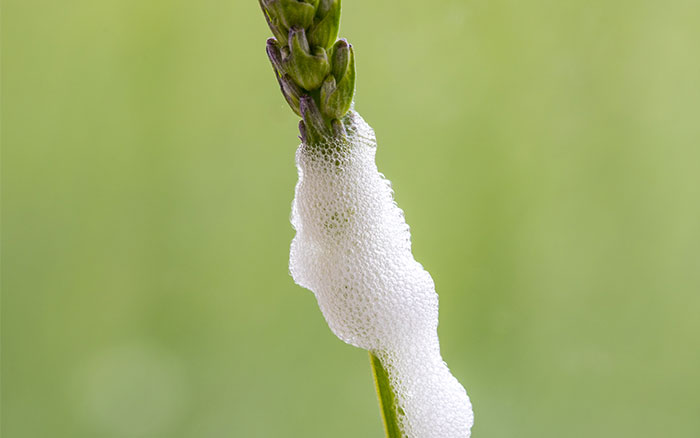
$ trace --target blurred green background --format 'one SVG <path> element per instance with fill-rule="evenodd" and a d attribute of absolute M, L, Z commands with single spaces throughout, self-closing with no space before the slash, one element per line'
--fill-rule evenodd
<path fill-rule="evenodd" d="M 3 276 L 2 335 L 2 437 L 7 438 L 59 438 L 382 437 L 381 425 L 366 353 L 342 343 L 330 333 L 311 293 L 295 285 L 287 273 L 288 246 L 294 233 L 288 221 L 295 176 L 296 118 L 283 102 L 263 48 L 269 32 L 255 0 L 164 1 L 160 0 L 4 0 L 2 15 Z M 357 108 L 378 133 L 378 167 L 391 179 L 412 230 L 415 256 L 433 275 L 440 295 L 442 355 L 472 397 L 476 418 L 474 437 L 699 437 L 700 429 L 700 4 L 695 0 L 646 1 L 456 0 L 442 2 L 345 0 L 341 34 L 354 45 L 357 56 Z"/>

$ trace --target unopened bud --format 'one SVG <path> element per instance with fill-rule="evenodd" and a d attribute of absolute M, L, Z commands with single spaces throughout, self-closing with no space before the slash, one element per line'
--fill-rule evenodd
<path fill-rule="evenodd" d="M 308 141 L 308 137 L 304 121 L 300 119 L 298 127 L 300 134 L 299 139 L 305 144 L 309 144 Z"/>
<path fill-rule="evenodd" d="M 275 10 L 270 7 L 271 3 L 277 0 L 259 0 L 260 5 L 267 23 L 273 34 L 282 44 L 286 44 L 287 38 L 287 30 L 284 26 L 280 21 L 278 15 Z"/>
<path fill-rule="evenodd" d="M 294 28 L 289 31 L 289 39 L 290 53 L 288 57 L 285 61 L 285 70 L 297 83 L 307 90 L 316 90 L 330 71 L 330 64 L 326 53 L 324 49 L 320 47 L 314 47 L 314 53 L 311 53 L 304 29 Z"/>
<path fill-rule="evenodd" d="M 341 44 L 334 54 L 333 74 L 328 76 L 324 81 L 321 88 L 320 99 L 321 112 L 328 117 L 339 119 L 343 117 L 351 107 L 355 89 L 355 80 L 354 53 L 351 46 L 346 44 Z M 335 60 L 346 64 L 343 68 L 336 65 Z"/>
<path fill-rule="evenodd" d="M 288 103 L 292 109 L 297 115 L 301 116 L 300 104 L 300 100 L 302 96 L 302 91 L 300 87 L 287 75 L 282 76 L 278 75 L 277 77 L 280 85 L 281 90 L 285 99 Z"/>
<path fill-rule="evenodd" d="M 310 143 L 316 143 L 321 142 L 331 135 L 331 130 L 313 99 L 311 96 L 303 96 L 300 100 L 300 108 L 305 127 L 305 133 L 307 138 Z"/>
<path fill-rule="evenodd" d="M 339 31 L 341 7 L 340 6 L 340 0 L 331 0 L 328 5 L 329 9 L 322 13 L 320 6 L 317 13 L 315 21 L 308 33 L 309 42 L 314 46 L 319 46 L 327 49 L 331 47 L 336 40 Z"/>
<path fill-rule="evenodd" d="M 285 71 L 283 60 L 283 58 L 278 41 L 274 38 L 269 38 L 267 41 L 266 51 L 275 71 L 279 75 L 283 75 Z"/>
<path fill-rule="evenodd" d="M 313 19 L 316 13 L 316 7 L 310 3 L 293 0 L 261 0 L 271 17 L 275 18 L 287 29 L 294 27 L 308 28 L 313 23 Z"/>
<path fill-rule="evenodd" d="M 331 50 L 331 55 L 332 73 L 337 82 L 341 80 L 348 70 L 350 64 L 352 53 L 351 47 L 345 39 L 339 39 L 334 45 Z"/>

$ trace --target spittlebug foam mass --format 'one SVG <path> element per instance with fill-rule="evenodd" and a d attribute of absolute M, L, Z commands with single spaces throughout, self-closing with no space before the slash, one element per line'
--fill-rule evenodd
<path fill-rule="evenodd" d="M 390 183 L 378 170 L 375 163 L 376 141 L 374 132 L 357 113 L 352 111 L 344 118 L 346 136 L 323 145 L 301 143 L 296 155 L 299 178 L 296 188 L 291 221 L 297 233 L 291 245 L 290 272 L 298 284 L 313 291 L 324 316 L 334 334 L 347 343 L 370 351 L 380 359 L 387 372 L 397 400 L 397 414 L 402 432 L 408 438 L 463 438 L 469 436 L 473 420 L 471 404 L 465 389 L 452 375 L 441 357 L 437 333 L 438 317 L 438 298 L 431 275 L 412 257 L 410 232 L 402 211 L 395 203 Z"/>
<path fill-rule="evenodd" d="M 390 184 L 378 171 L 375 163 L 376 141 L 373 131 L 352 108 L 355 91 L 355 58 L 353 46 L 346 40 L 337 38 L 340 24 L 341 0 L 258 0 L 273 37 L 268 39 L 266 50 L 282 93 L 290 108 L 303 119 L 299 122 L 302 143 L 295 154 L 299 177 L 293 204 L 292 223 L 297 232 L 291 247 L 290 270 L 295 281 L 314 292 L 322 312 L 332 331 L 343 341 L 370 351 L 383 417 L 388 435 L 412 438 L 469 438 L 473 418 L 471 404 L 465 390 L 453 376 L 441 358 L 437 334 L 438 316 L 438 299 L 432 278 L 412 256 L 410 233 L 402 212 L 394 201 Z"/>

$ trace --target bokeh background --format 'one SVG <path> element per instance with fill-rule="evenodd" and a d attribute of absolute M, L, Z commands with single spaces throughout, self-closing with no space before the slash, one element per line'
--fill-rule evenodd
<path fill-rule="evenodd" d="M 311 293 L 295 285 L 287 273 L 288 246 L 294 233 L 288 221 L 295 180 L 296 118 L 283 102 L 263 49 L 269 33 L 255 0 L 63 0 L 4 0 L 2 15 L 2 136 L 3 156 L 2 437 L 9 438 L 382 437 L 382 430 L 366 353 L 342 343 L 329 332 Z M 391 180 L 412 229 L 415 255 L 434 276 L 440 296 L 442 355 L 472 396 L 476 417 L 474 437 L 699 437 L 700 433 L 700 5 L 696 0 L 636 1 L 473 0 L 411 1 L 345 0 L 342 30 L 357 52 L 357 108 L 378 133 L 378 166 Z"/>

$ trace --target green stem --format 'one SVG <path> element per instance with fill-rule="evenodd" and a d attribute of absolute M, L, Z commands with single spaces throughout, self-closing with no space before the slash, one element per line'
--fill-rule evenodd
<path fill-rule="evenodd" d="M 379 358 L 371 352 L 369 352 L 371 366 L 378 398 L 383 424 L 387 438 L 402 438 L 403 436 L 398 423 L 396 397 L 391 387 L 387 372 L 383 366 Z"/>

